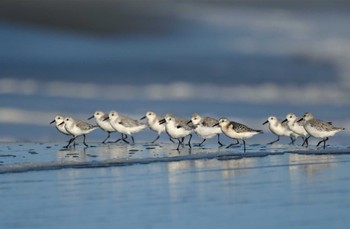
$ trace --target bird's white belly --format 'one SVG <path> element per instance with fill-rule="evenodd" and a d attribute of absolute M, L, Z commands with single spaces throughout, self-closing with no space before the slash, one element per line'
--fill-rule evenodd
<path fill-rule="evenodd" d="M 186 136 L 190 134 L 191 132 L 190 130 L 186 130 L 183 128 L 178 128 L 172 125 L 167 125 L 166 128 L 169 135 L 173 138 L 181 138 Z"/>
<path fill-rule="evenodd" d="M 294 132 L 299 135 L 303 136 L 307 136 L 308 134 L 304 127 L 296 124 L 295 123 L 287 126 Z"/>
<path fill-rule="evenodd" d="M 306 131 L 312 136 L 316 138 L 324 138 L 334 136 L 338 131 L 339 133 L 339 130 L 325 131 L 319 130 L 315 128 L 308 124 L 305 127 Z"/>
<path fill-rule="evenodd" d="M 110 132 L 114 132 L 115 130 L 110 123 L 110 121 L 109 123 L 106 119 L 106 121 L 102 121 L 96 120 L 97 123 L 100 127 L 102 129 L 105 131 Z"/>
<path fill-rule="evenodd" d="M 217 127 L 210 127 L 198 126 L 195 130 L 196 134 L 205 139 L 209 139 L 217 135 L 218 134 L 222 133 L 221 128 Z"/>

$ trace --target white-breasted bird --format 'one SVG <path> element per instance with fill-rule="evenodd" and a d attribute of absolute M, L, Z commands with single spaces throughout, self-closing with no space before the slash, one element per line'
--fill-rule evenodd
<path fill-rule="evenodd" d="M 345 128 L 339 127 L 335 127 L 329 122 L 324 121 L 320 120 L 314 118 L 313 114 L 309 112 L 306 112 L 303 117 L 298 120 L 298 122 L 302 122 L 306 131 L 313 137 L 323 139 L 317 144 L 317 148 L 322 142 L 324 143 L 323 148 L 325 149 L 326 145 L 326 141 L 329 140 L 329 137 L 333 136 L 337 133 L 343 130 L 345 130 Z"/>
<path fill-rule="evenodd" d="M 193 114 L 190 121 L 189 120 L 189 124 L 192 123 L 195 127 L 194 132 L 204 140 L 202 142 L 197 145 L 200 146 L 208 139 L 212 138 L 215 136 L 219 137 L 217 141 L 220 146 L 224 146 L 223 145 L 220 141 L 220 135 L 222 132 L 221 128 L 218 126 L 214 126 L 218 121 L 217 119 L 209 117 L 203 117 L 196 113 L 194 114 Z"/>
<path fill-rule="evenodd" d="M 104 131 L 108 133 L 107 137 L 102 141 L 102 143 L 106 143 L 107 139 L 109 139 L 112 132 L 117 132 L 112 126 L 108 120 L 104 120 L 108 117 L 108 115 L 101 111 L 96 111 L 92 116 L 87 119 L 89 120 L 95 117 L 96 124 Z M 116 140 L 119 141 L 120 139 Z"/>
<path fill-rule="evenodd" d="M 140 120 L 147 118 L 147 122 L 150 129 L 158 134 L 157 137 L 150 143 L 155 143 L 160 137 L 161 133 L 165 132 L 165 123 L 160 124 L 159 121 L 163 119 L 165 117 L 158 116 L 155 112 L 149 111 L 147 111 L 145 116 L 143 116 Z"/>
<path fill-rule="evenodd" d="M 53 121 L 50 122 L 50 124 L 56 123 L 55 124 L 55 126 L 57 130 L 61 133 L 65 135 L 72 136 L 72 137 L 69 141 L 69 143 L 75 138 L 65 129 L 64 125 L 59 125 L 64 121 L 65 117 L 60 115 L 56 115 Z"/>
<path fill-rule="evenodd" d="M 303 140 L 303 142 L 302 146 L 304 146 L 306 144 L 307 147 L 308 145 L 308 139 L 309 135 L 302 124 L 298 122 L 297 121 L 301 118 L 298 118 L 295 114 L 291 113 L 289 113 L 285 116 L 287 117 L 280 123 L 285 124 L 283 123 L 287 122 L 288 128 L 299 136 L 301 136 Z"/>
<path fill-rule="evenodd" d="M 67 132 L 73 136 L 73 138 L 68 144 L 66 147 L 67 147 L 73 142 L 75 142 L 75 139 L 80 136 L 83 136 L 83 144 L 88 147 L 88 146 L 85 141 L 86 135 L 87 134 L 98 128 L 98 126 L 96 125 L 92 125 L 86 122 L 70 117 L 65 117 L 64 121 L 59 124 L 60 125 L 64 125 L 65 128 Z"/>
<path fill-rule="evenodd" d="M 191 143 L 190 143 L 192 136 L 193 126 L 188 124 L 189 120 L 187 119 L 176 117 L 173 115 L 169 113 L 163 119 L 158 122 L 161 123 L 159 124 L 166 123 L 166 131 L 171 138 L 178 139 L 178 143 L 177 150 L 179 150 L 179 146 L 183 143 L 185 137 L 189 135 L 189 139 L 188 143 L 189 147 L 191 147 Z"/>
<path fill-rule="evenodd" d="M 117 131 L 123 134 L 132 136 L 131 137 L 133 145 L 135 143 L 134 139 L 133 134 L 138 133 L 148 127 L 144 124 L 140 122 L 139 121 L 126 116 L 122 115 L 115 111 L 111 111 L 108 116 L 109 117 L 104 120 L 109 120 L 113 128 Z M 128 143 L 123 137 L 122 140 Z"/>
<path fill-rule="evenodd" d="M 230 148 L 231 146 L 239 144 L 239 140 L 242 140 L 244 145 L 244 152 L 246 152 L 246 144 L 245 140 L 250 138 L 258 134 L 262 134 L 264 132 L 261 130 L 256 130 L 246 126 L 246 125 L 232 121 L 228 119 L 223 117 L 224 118 L 220 118 L 218 123 L 213 126 L 220 126 L 223 133 L 228 137 L 236 140 L 237 142 L 229 145 L 225 148 Z"/>
<path fill-rule="evenodd" d="M 270 130 L 273 134 L 277 135 L 278 138 L 276 140 L 269 143 L 267 144 L 272 144 L 279 141 L 280 140 L 280 136 L 285 136 L 290 137 L 291 141 L 290 145 L 291 144 L 294 144 L 296 136 L 297 138 L 298 136 L 298 135 L 289 129 L 287 123 L 283 123 L 275 116 L 269 116 L 268 119 L 262 124 L 264 125 L 268 123 L 269 123 L 269 126 L 268 126 Z"/>

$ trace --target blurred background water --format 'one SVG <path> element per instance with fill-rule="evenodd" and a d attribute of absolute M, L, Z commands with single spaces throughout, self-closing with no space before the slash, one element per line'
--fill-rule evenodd
<path fill-rule="evenodd" d="M 208 1 L 155 0 L 141 1 L 136 0 L 68 1 L 14 1 L 6 0 L 0 2 L 0 141 L 50 141 L 65 140 L 65 136 L 59 135 L 49 123 L 56 114 L 68 114 L 85 120 L 97 109 L 108 112 L 113 109 L 136 118 L 142 117 L 146 111 L 151 110 L 161 114 L 171 113 L 188 117 L 195 112 L 216 117 L 225 116 L 246 123 L 255 128 L 264 128 L 260 125 L 270 113 L 283 118 L 289 111 L 301 115 L 306 111 L 314 112 L 318 118 L 333 121 L 335 125 L 350 128 L 349 114 L 350 110 L 350 53 L 349 2 L 340 0 L 334 1 L 315 0 L 299 1 L 252 0 L 246 1 L 234 0 Z M 88 138 L 96 140 L 105 137 L 101 131 L 97 131 Z M 333 142 L 345 142 L 348 137 L 348 131 L 338 137 Z M 272 136 L 261 136 L 256 142 L 263 141 Z M 147 133 L 139 137 L 148 140 Z"/>

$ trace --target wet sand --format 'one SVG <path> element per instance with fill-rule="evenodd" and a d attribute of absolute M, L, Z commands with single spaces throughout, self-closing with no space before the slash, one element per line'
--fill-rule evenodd
<path fill-rule="evenodd" d="M 147 228 L 180 228 L 189 227 L 212 228 L 230 228 L 234 227 L 255 228 L 333 228 L 345 228 L 349 221 L 346 215 L 350 207 L 349 178 L 350 150 L 348 146 L 330 146 L 325 150 L 305 150 L 304 148 L 280 144 L 275 146 L 249 145 L 247 153 L 243 154 L 240 147 L 227 150 L 223 149 L 218 150 L 217 146 L 208 144 L 203 148 L 193 148 L 190 152 L 187 147 L 178 152 L 173 144 L 150 145 L 140 144 L 133 146 L 119 144 L 99 145 L 84 149 L 80 144 L 74 149 L 62 150 L 63 143 L 2 143 L 0 150 L 0 177 L 1 202 L 4 207 L 0 219 L 0 228 L 63 228 L 94 228 L 98 227 Z"/>

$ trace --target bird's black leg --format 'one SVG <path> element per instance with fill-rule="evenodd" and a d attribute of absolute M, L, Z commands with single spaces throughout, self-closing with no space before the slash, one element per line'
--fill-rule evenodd
<path fill-rule="evenodd" d="M 316 146 L 317 148 L 324 140 L 323 138 L 321 141 L 320 140 Z"/>
<path fill-rule="evenodd" d="M 110 132 L 106 132 L 108 133 L 108 135 L 102 142 L 104 145 L 106 142 L 106 141 L 110 136 Z"/>
<path fill-rule="evenodd" d="M 327 137 L 324 141 L 324 148 L 323 146 L 324 150 L 326 146 L 326 140 L 327 142 L 329 138 Z"/>
<path fill-rule="evenodd" d="M 307 136 L 309 137 L 304 138 L 304 141 L 302 145 L 303 147 L 306 143 L 306 147 L 308 147 L 308 139 L 312 136 Z"/>
<path fill-rule="evenodd" d="M 180 139 L 178 139 L 178 145 L 176 149 L 177 150 L 179 150 L 179 148 L 182 143 Z"/>
<path fill-rule="evenodd" d="M 87 147 L 89 146 L 87 145 L 85 140 L 86 136 L 84 133 L 83 138 L 83 144 Z"/>
<path fill-rule="evenodd" d="M 204 140 L 200 143 L 196 145 L 199 147 L 202 146 L 202 145 L 206 140 L 207 139 L 202 139 Z"/>
<path fill-rule="evenodd" d="M 317 147 L 323 142 L 324 144 L 323 148 L 325 149 L 326 143 L 326 142 L 328 139 L 328 137 L 323 139 L 317 144 L 316 148 Z"/>
<path fill-rule="evenodd" d="M 218 145 L 219 143 L 220 147 L 225 145 L 221 143 L 220 140 L 220 134 L 217 134 L 218 138 Z"/>
<path fill-rule="evenodd" d="M 131 134 L 132 144 L 135 144 L 134 138 Z"/>
<path fill-rule="evenodd" d="M 184 144 L 184 139 L 186 138 L 182 137 L 181 140 L 181 144 Z"/>
<path fill-rule="evenodd" d="M 291 136 L 290 135 L 291 143 L 290 141 L 289 145 L 294 145 L 294 143 L 296 139 Z"/>
<path fill-rule="evenodd" d="M 187 145 L 191 148 L 191 144 L 192 134 L 189 134 L 190 137 Z"/>
<path fill-rule="evenodd" d="M 244 139 L 242 139 L 244 147 L 244 152 L 246 152 L 246 144 Z"/>
<path fill-rule="evenodd" d="M 229 148 L 240 143 L 239 142 L 236 138 L 235 141 L 236 139 L 236 143 L 233 143 L 227 146 L 226 148 Z"/>
<path fill-rule="evenodd" d="M 267 144 L 270 145 L 271 145 L 279 141 L 280 140 L 280 136 L 278 136 L 277 140 L 273 141 Z"/>
<path fill-rule="evenodd" d="M 68 148 L 69 145 L 74 141 L 76 137 L 72 137 L 69 141 L 67 145 L 62 148 Z"/>
<path fill-rule="evenodd" d="M 160 135 L 158 135 L 151 143 L 153 144 L 154 143 L 160 138 Z"/>
<path fill-rule="evenodd" d="M 128 144 L 129 144 L 129 141 L 125 140 L 127 139 L 127 135 L 125 134 L 121 134 L 122 138 L 121 140 Z"/>

